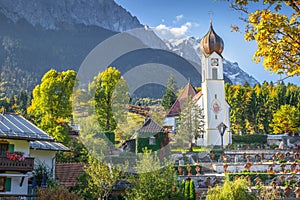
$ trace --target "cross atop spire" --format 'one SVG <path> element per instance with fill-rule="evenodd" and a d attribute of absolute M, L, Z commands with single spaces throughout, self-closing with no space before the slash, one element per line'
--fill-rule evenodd
<path fill-rule="evenodd" d="M 212 23 L 212 18 L 213 14 L 214 14 L 212 10 L 211 9 L 208 13 L 210 16 L 210 23 Z"/>

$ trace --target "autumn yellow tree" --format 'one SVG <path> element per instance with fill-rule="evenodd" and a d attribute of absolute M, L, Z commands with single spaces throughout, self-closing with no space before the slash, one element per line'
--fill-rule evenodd
<path fill-rule="evenodd" d="M 55 138 L 58 142 L 67 142 L 69 138 L 67 136 L 69 129 L 67 125 L 70 121 L 72 117 L 72 98 L 71 98 L 76 78 L 76 72 L 72 70 L 69 70 L 61 72 L 51 69 L 44 75 L 42 79 L 40 84 L 35 87 L 33 91 L 33 98 L 30 105 L 27 110 L 27 112 L 32 121 L 45 131 Z"/>
<path fill-rule="evenodd" d="M 282 105 L 278 111 L 273 115 L 273 123 L 270 125 L 273 127 L 274 131 L 275 134 L 279 134 L 286 133 L 293 134 L 297 132 L 299 130 L 300 126 L 300 114 L 299 109 L 298 111 L 296 107 L 289 105 Z"/>
<path fill-rule="evenodd" d="M 256 41 L 258 47 L 252 59 L 256 62 L 263 60 L 263 64 L 266 70 L 279 74 L 283 74 L 289 76 L 300 75 L 300 25 L 299 21 L 300 9 L 300 1 L 290 0 L 266 0 L 262 1 L 256 0 L 226 0 L 229 1 L 234 9 L 247 14 L 248 18 L 244 19 L 246 23 L 244 36 L 247 41 Z M 235 31 L 240 29 L 236 26 L 231 26 Z M 250 7 L 255 8 L 255 10 L 251 10 Z M 258 5 L 261 9 L 257 9 Z"/>

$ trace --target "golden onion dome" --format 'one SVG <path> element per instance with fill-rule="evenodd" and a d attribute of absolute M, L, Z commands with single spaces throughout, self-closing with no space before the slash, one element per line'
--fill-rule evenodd
<path fill-rule="evenodd" d="M 217 54 L 221 55 L 224 48 L 224 43 L 221 37 L 216 34 L 214 30 L 212 25 L 212 21 L 210 21 L 210 28 L 206 35 L 201 39 L 200 44 L 200 49 L 202 53 L 206 56 L 208 56 L 212 54 L 214 52 L 219 53 Z"/>

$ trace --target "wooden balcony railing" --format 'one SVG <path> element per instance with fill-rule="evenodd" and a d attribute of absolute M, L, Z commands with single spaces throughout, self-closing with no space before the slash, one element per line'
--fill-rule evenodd
<path fill-rule="evenodd" d="M 11 171 L 26 172 L 33 171 L 34 167 L 34 158 L 32 157 L 25 157 L 25 160 L 21 161 L 17 160 L 12 160 L 8 158 L 5 156 L 0 156 L 0 172 L 7 171 Z"/>

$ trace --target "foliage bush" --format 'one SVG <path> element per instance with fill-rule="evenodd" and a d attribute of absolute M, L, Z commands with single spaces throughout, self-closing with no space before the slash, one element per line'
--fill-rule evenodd
<path fill-rule="evenodd" d="M 232 140 L 233 144 L 239 143 L 242 144 L 250 144 L 255 143 L 266 144 L 267 142 L 267 135 L 257 134 L 238 135 L 233 134 L 232 136 Z"/>
<path fill-rule="evenodd" d="M 229 173 L 225 174 L 225 179 L 229 181 L 233 181 L 234 180 L 236 176 L 243 177 L 249 176 L 251 177 L 251 181 L 254 181 L 254 179 L 259 176 L 263 183 L 264 182 L 267 180 L 271 180 L 276 177 L 278 176 L 275 174 L 262 173 L 250 172 L 245 172 L 243 173 Z"/>
<path fill-rule="evenodd" d="M 219 160 L 219 159 L 224 152 L 224 150 L 220 149 L 214 149 L 210 151 L 210 154 L 214 153 L 212 154 L 216 155 L 214 156 L 214 160 Z"/>
<path fill-rule="evenodd" d="M 161 162 L 157 154 L 152 154 L 148 152 L 144 151 L 144 154 L 140 154 L 139 157 L 140 158 L 137 162 L 136 169 L 137 176 L 133 176 L 129 177 L 128 181 L 132 184 L 133 188 L 127 188 L 126 193 L 125 200 L 147 200 L 170 199 L 176 200 L 179 199 L 183 199 L 181 192 L 177 188 L 176 184 L 177 180 L 176 181 L 175 171 L 172 164 L 167 162 Z"/>
<path fill-rule="evenodd" d="M 68 191 L 65 187 L 60 186 L 56 187 L 42 188 L 38 189 L 36 193 L 38 197 L 36 200 L 80 200 L 80 199 L 77 195 L 73 193 Z"/>
<path fill-rule="evenodd" d="M 206 198 L 206 200 L 251 200 L 258 199 L 258 197 L 253 193 L 248 193 L 249 182 L 247 182 L 247 180 L 243 178 L 239 178 L 239 179 L 232 181 L 225 180 L 224 185 L 222 186 L 217 186 L 208 190 L 208 194 Z"/>

